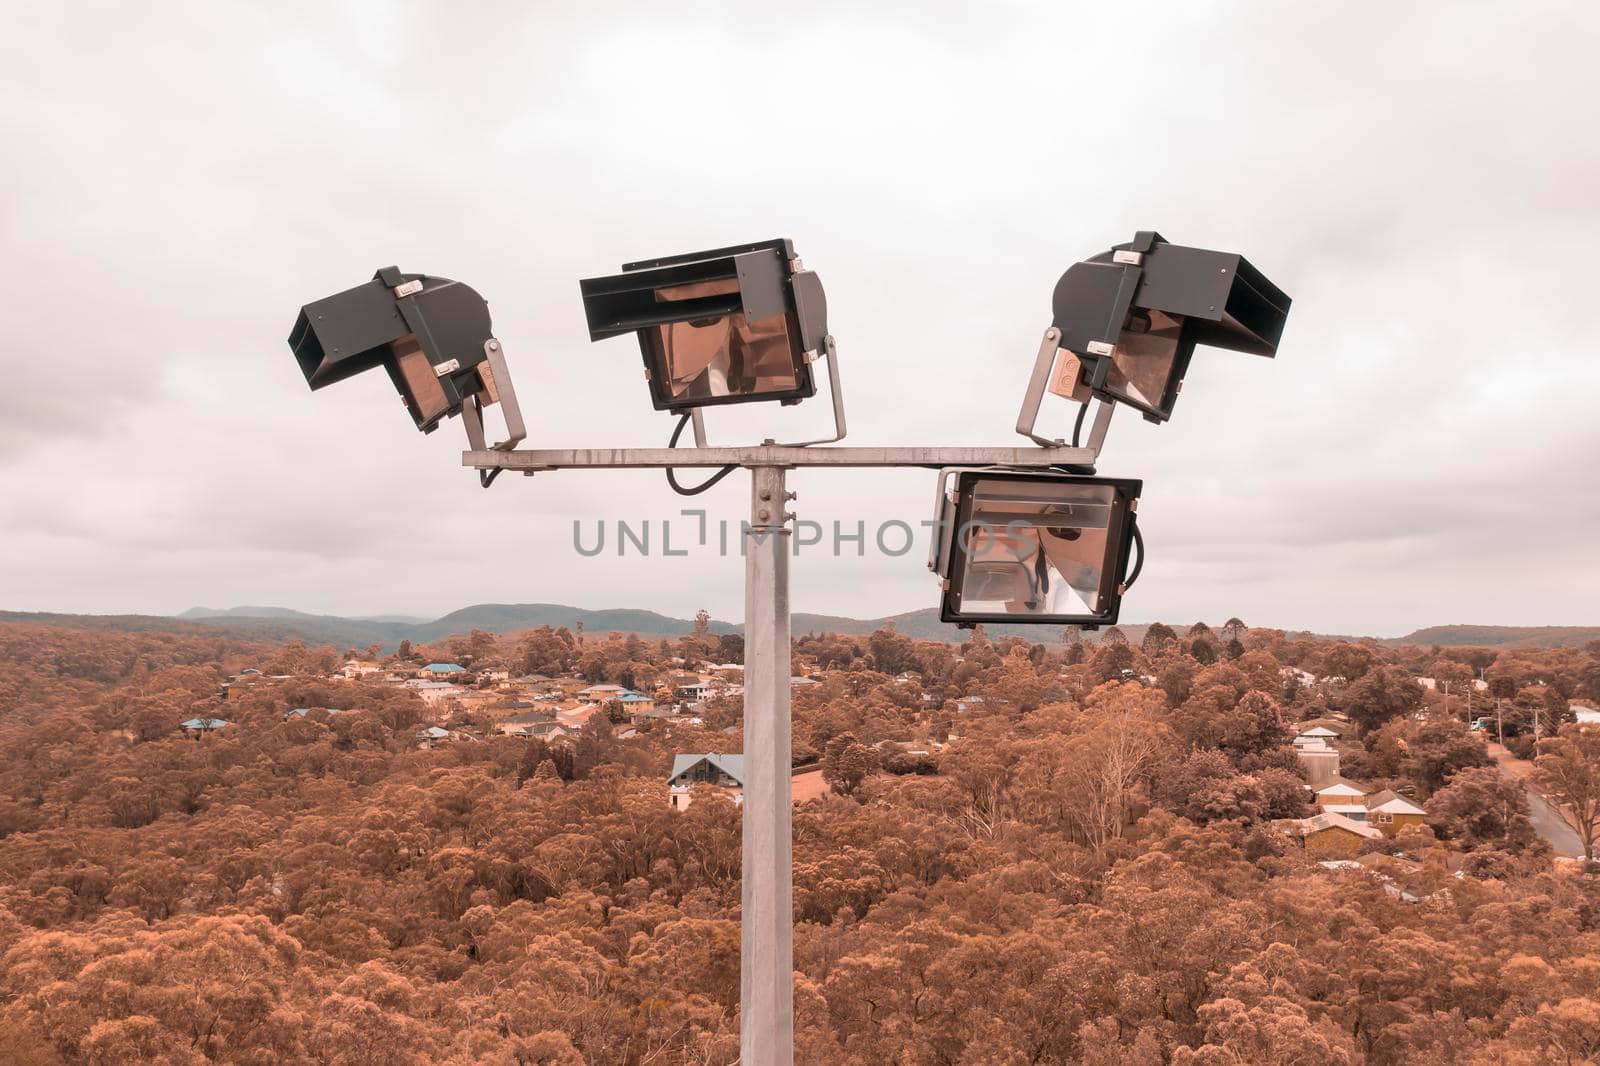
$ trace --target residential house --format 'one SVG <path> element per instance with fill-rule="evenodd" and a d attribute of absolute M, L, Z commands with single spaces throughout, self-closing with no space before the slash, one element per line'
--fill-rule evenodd
<path fill-rule="evenodd" d="M 1426 814 L 1425 809 L 1387 788 L 1364 798 L 1363 802 L 1366 812 L 1366 821 L 1389 837 L 1395 836 L 1404 828 L 1424 824 Z"/>
<path fill-rule="evenodd" d="M 1313 791 L 1331 784 L 1339 779 L 1340 767 L 1340 752 L 1335 748 L 1310 749 L 1301 747 L 1296 749 L 1296 754 L 1305 771 L 1310 786 Z"/>
<path fill-rule="evenodd" d="M 1290 666 L 1286 666 L 1279 670 L 1280 676 L 1286 679 L 1292 678 L 1298 687 L 1304 688 L 1313 686 L 1316 680 L 1315 675 L 1308 671 Z"/>
<path fill-rule="evenodd" d="M 427 750 L 450 739 L 451 735 L 448 730 L 438 726 L 430 726 L 417 732 L 418 747 Z"/>
<path fill-rule="evenodd" d="M 312 708 L 298 707 L 288 710 L 283 716 L 286 721 L 292 718 L 307 718 Z M 324 708 L 324 713 L 330 717 L 350 713 L 348 710 L 335 708 Z"/>
<path fill-rule="evenodd" d="M 1366 816 L 1366 808 L 1363 802 L 1367 794 L 1367 789 L 1342 778 L 1337 778 L 1330 783 L 1314 791 L 1314 802 L 1319 809 L 1325 812 L 1338 814 L 1355 821 L 1364 821 Z"/>
<path fill-rule="evenodd" d="M 563 726 L 571 732 L 575 732 L 583 727 L 595 714 L 601 712 L 600 704 L 586 703 L 581 705 L 560 708 L 556 712 L 557 719 Z"/>
<path fill-rule="evenodd" d="M 231 723 L 225 720 L 206 717 L 208 718 L 193 718 L 182 722 L 181 726 L 189 735 L 198 737 L 199 735 L 228 727 Z"/>
<path fill-rule="evenodd" d="M 347 679 L 363 679 L 381 675 L 384 671 L 381 663 L 365 660 L 351 660 L 344 663 L 339 673 Z"/>
<path fill-rule="evenodd" d="M 677 754 L 667 781 L 671 806 L 676 810 L 685 810 L 693 800 L 693 791 L 696 785 L 708 786 L 732 799 L 735 804 L 741 804 L 744 773 L 742 753 Z"/>
<path fill-rule="evenodd" d="M 417 676 L 422 678 L 433 679 L 448 677 L 456 677 L 466 673 L 465 668 L 455 663 L 430 663 L 417 672 Z"/>
<path fill-rule="evenodd" d="M 678 718 L 676 709 L 653 706 L 643 710 L 629 710 L 629 720 L 630 726 L 637 727 L 648 720 L 669 720 Z"/>
<path fill-rule="evenodd" d="M 583 699 L 602 702 L 608 699 L 617 698 L 623 693 L 629 691 L 622 686 L 613 684 L 596 684 L 578 691 L 577 695 Z"/>
<path fill-rule="evenodd" d="M 1327 743 L 1331 744 L 1338 740 L 1351 736 L 1354 732 L 1354 727 L 1348 722 L 1340 719 L 1324 717 L 1311 719 L 1300 722 L 1293 726 L 1296 735 L 1312 735 L 1323 738 Z"/>
<path fill-rule="evenodd" d="M 630 690 L 625 689 L 621 693 L 614 697 L 622 705 L 623 711 L 631 716 L 654 710 L 656 706 L 656 700 L 652 697 Z"/>
<path fill-rule="evenodd" d="M 1383 834 L 1377 829 L 1334 812 L 1325 812 L 1308 818 L 1283 820 L 1276 824 L 1280 830 L 1295 838 L 1306 852 L 1314 854 L 1351 856 L 1357 854 L 1368 840 L 1382 839 Z"/>
<path fill-rule="evenodd" d="M 693 675 L 676 675 L 672 681 L 673 694 L 676 698 L 687 701 L 703 701 L 708 697 L 716 686 L 710 680 L 702 679 Z"/>
<path fill-rule="evenodd" d="M 1324 726 L 1319 725 L 1304 730 L 1296 735 L 1293 739 L 1293 744 L 1296 749 L 1326 750 L 1339 738 L 1340 734 Z"/>
<path fill-rule="evenodd" d="M 466 691 L 460 687 L 443 681 L 425 681 L 413 680 L 405 683 L 405 687 L 413 691 L 431 708 L 449 699 L 457 698 Z"/>
<path fill-rule="evenodd" d="M 543 711 L 530 711 L 514 715 L 499 722 L 496 727 L 502 734 L 509 736 L 534 737 L 547 740 L 551 740 L 570 735 L 568 729 L 562 726 L 554 715 Z"/>

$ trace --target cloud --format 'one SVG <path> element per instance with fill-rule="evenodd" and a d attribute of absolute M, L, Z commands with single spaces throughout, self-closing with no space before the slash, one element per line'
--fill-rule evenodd
<path fill-rule="evenodd" d="M 1150 565 L 1125 610 L 1131 619 L 1241 616 L 1260 623 L 1389 634 L 1446 621 L 1594 624 L 1600 586 L 1592 561 L 1599 370 L 1589 333 L 1600 148 L 1578 131 L 1600 79 L 1586 51 L 1600 14 L 1568 7 L 1230 8 L 1079 4 L 819 6 L 796 18 L 726 3 L 684 12 L 571 4 L 460 9 L 176 6 L 80 13 L 36 7 L 16 16 L 0 49 L 10 88 L 0 99 L 0 332 L 11 374 L 0 403 L 0 594 L 4 607 L 176 611 L 195 603 L 276 602 L 312 610 L 441 612 L 474 600 L 524 600 L 742 613 L 739 564 L 717 556 L 582 559 L 571 548 L 572 519 L 669 520 L 684 503 L 647 472 L 508 476 L 486 494 L 458 467 L 459 429 L 417 436 L 381 374 L 309 395 L 283 342 L 298 306 L 391 264 L 466 279 L 488 297 L 538 444 L 660 445 L 672 423 L 648 412 L 632 344 L 587 344 L 575 279 L 653 254 L 787 234 L 827 282 L 855 443 L 1006 443 L 1055 279 L 1069 263 L 1148 227 L 1180 242 L 1240 250 L 1296 300 L 1278 359 L 1201 351 L 1170 425 L 1116 419 L 1101 470 L 1143 478 Z M 933 603 L 920 548 L 906 557 L 804 555 L 794 570 L 797 609 L 875 616 Z M 932 504 L 929 472 L 796 472 L 801 515 L 824 522 L 920 521 Z M 782 436 L 825 421 L 821 403 L 792 410 L 714 413 L 717 440 Z M 736 524 L 748 502 L 736 477 L 690 504 Z M 61 76 L 66 54 L 99 56 L 93 68 Z"/>

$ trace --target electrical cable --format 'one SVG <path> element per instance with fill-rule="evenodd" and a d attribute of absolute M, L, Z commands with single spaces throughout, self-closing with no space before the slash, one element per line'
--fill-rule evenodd
<path fill-rule="evenodd" d="M 1090 404 L 1089 401 L 1084 401 L 1081 405 L 1075 421 L 1071 441 L 1071 445 L 1075 448 L 1080 447 L 1080 436 Z"/>
<path fill-rule="evenodd" d="M 698 486 L 684 487 L 676 479 L 674 470 L 670 467 L 665 469 L 667 480 L 674 491 L 681 495 L 688 496 L 698 495 L 710 489 L 736 469 L 736 465 L 731 464 L 722 468 Z M 693 416 L 689 413 L 685 413 L 681 417 L 670 438 L 668 448 L 676 448 L 684 427 Z"/>
<path fill-rule="evenodd" d="M 1130 518 L 1134 543 L 1138 551 L 1138 557 L 1132 569 L 1125 578 L 1123 582 L 1123 591 L 1130 589 L 1139 576 L 1145 561 L 1145 549 L 1141 531 L 1138 524 L 1136 514 L 1132 514 Z"/>
<path fill-rule="evenodd" d="M 481 486 L 486 489 L 490 487 L 503 470 L 503 467 L 496 467 L 490 470 L 479 470 Z"/>

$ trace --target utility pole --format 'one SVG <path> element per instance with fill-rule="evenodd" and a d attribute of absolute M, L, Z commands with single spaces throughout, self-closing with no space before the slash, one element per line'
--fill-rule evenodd
<path fill-rule="evenodd" d="M 1503 748 L 1504 744 L 1503 724 L 1501 712 L 1501 708 L 1502 700 L 1498 696 L 1496 699 L 1496 721 L 1498 738 L 1498 742 Z"/>
<path fill-rule="evenodd" d="M 793 1066 L 793 943 L 791 758 L 791 624 L 789 580 L 792 543 L 786 474 L 793 468 L 907 468 L 925 472 L 929 467 L 1092 468 L 1098 458 L 1108 419 L 1098 417 L 1087 447 L 803 447 L 767 444 L 751 447 L 701 447 L 674 449 L 486 450 L 464 452 L 462 465 L 482 471 L 514 471 L 528 475 L 570 469 L 723 467 L 731 464 L 752 471 L 749 529 L 745 533 L 745 736 L 742 834 L 740 1066 Z"/>

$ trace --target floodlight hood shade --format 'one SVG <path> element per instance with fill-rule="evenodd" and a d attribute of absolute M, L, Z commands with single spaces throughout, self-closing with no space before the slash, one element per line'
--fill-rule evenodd
<path fill-rule="evenodd" d="M 1186 247 L 1159 242 L 1144 257 L 1142 280 L 1133 298 L 1133 307 L 1159 311 L 1188 320 L 1195 344 L 1274 357 L 1292 301 L 1240 255 Z"/>
<path fill-rule="evenodd" d="M 364 284 L 304 306 L 297 317 L 289 342 L 309 386 L 316 390 L 378 366 L 389 356 L 391 343 L 411 332 L 399 313 L 393 293 L 379 281 L 375 279 Z"/>
<path fill-rule="evenodd" d="M 1092 394 L 1135 407 L 1157 422 L 1169 417 L 1196 346 L 1209 346 L 1274 357 L 1291 300 L 1240 255 L 1172 245 L 1153 232 L 1140 234 L 1136 240 L 1067 269 L 1052 295 L 1053 323 L 1060 332 L 1060 347 L 1065 350 L 1049 391 L 1081 400 Z"/>
<path fill-rule="evenodd" d="M 655 408 L 674 409 L 767 400 L 792 403 L 816 393 L 809 360 L 825 347 L 826 303 L 820 283 L 812 272 L 796 271 L 792 244 L 786 239 L 626 264 L 621 274 L 580 281 L 591 341 L 637 332 Z"/>
<path fill-rule="evenodd" d="M 401 273 L 391 266 L 377 272 L 372 281 L 302 307 L 289 340 L 303 374 L 313 391 L 382 365 L 386 369 L 420 430 L 431 432 L 442 418 L 459 412 L 467 397 L 479 392 L 492 403 L 496 387 L 488 377 L 484 344 L 494 335 L 486 302 L 471 287 L 445 278 Z"/>
<path fill-rule="evenodd" d="M 993 622 L 1105 626 L 1118 620 L 1123 575 L 1128 564 L 1133 535 L 1132 514 L 1143 485 L 1140 481 L 1050 474 L 966 471 L 956 478 L 954 504 L 945 512 L 954 529 L 948 543 L 941 620 L 965 624 Z"/>

